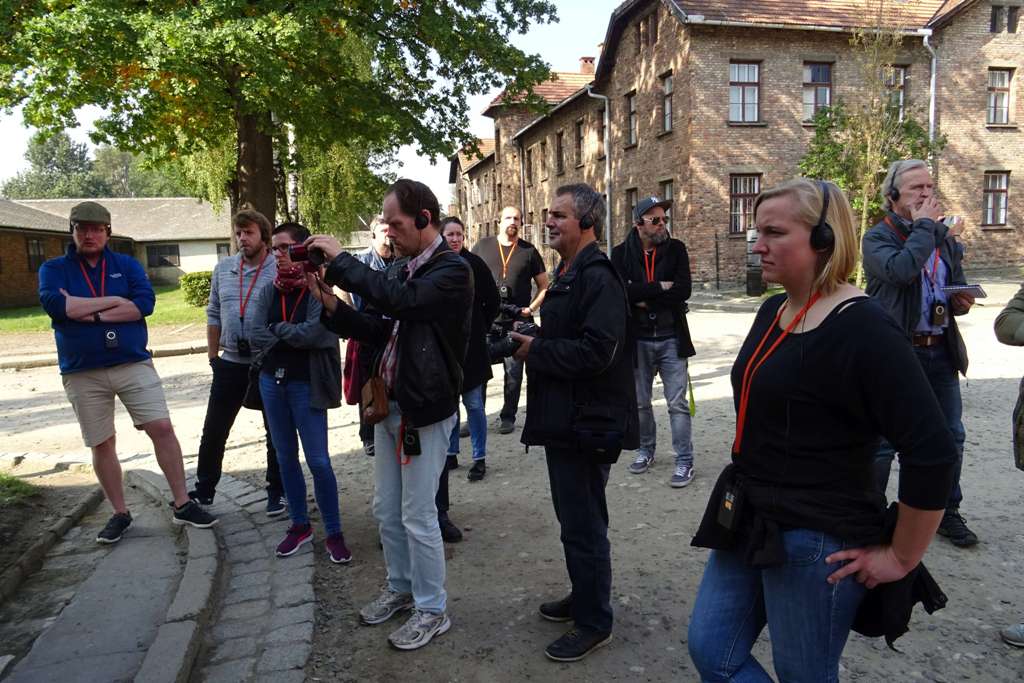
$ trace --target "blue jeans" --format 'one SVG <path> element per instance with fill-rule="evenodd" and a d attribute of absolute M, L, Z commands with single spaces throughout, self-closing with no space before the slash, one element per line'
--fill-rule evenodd
<path fill-rule="evenodd" d="M 260 373 L 260 390 L 268 423 L 276 448 L 284 491 L 287 498 L 292 523 L 302 525 L 309 523 L 306 498 L 307 493 L 305 479 L 298 458 L 298 440 L 301 439 L 305 459 L 313 478 L 315 496 L 327 535 L 341 533 L 341 521 L 336 477 L 330 461 L 327 443 L 327 411 L 310 406 L 310 384 L 305 381 L 294 381 L 279 385 L 270 376 Z"/>
<path fill-rule="evenodd" d="M 772 679 L 751 653 L 751 649 L 766 624 L 769 630 L 775 671 L 780 683 L 810 681 L 837 682 L 839 660 L 865 589 L 851 576 L 832 586 L 825 579 L 842 564 L 826 565 L 825 557 L 845 547 L 841 541 L 825 533 L 803 529 L 783 531 L 783 542 L 788 559 L 785 565 L 773 568 L 757 569 L 747 566 L 737 552 L 712 550 L 698 593 L 689 625 L 688 644 L 690 655 L 704 682 L 721 681 L 771 683 Z"/>
<path fill-rule="evenodd" d="M 439 526 L 435 501 L 440 476 L 446 463 L 446 451 L 451 430 L 457 418 L 455 414 L 443 420 L 418 429 L 421 451 L 420 456 L 410 456 L 407 465 L 400 464 L 396 451 L 402 417 L 398 403 L 391 401 L 387 418 L 375 426 L 375 488 L 373 510 L 378 523 L 387 571 L 388 586 L 394 591 L 412 594 L 416 608 L 430 613 L 444 613 L 446 605 L 444 548 Z"/>
<path fill-rule="evenodd" d="M 914 351 L 929 381 L 956 444 L 958 455 L 954 470 L 953 486 L 946 507 L 952 511 L 958 510 L 963 498 L 960 481 L 963 458 L 963 447 L 965 440 L 965 431 L 962 421 L 962 404 L 958 373 L 953 369 L 946 346 L 942 344 L 931 347 L 914 347 Z M 881 492 L 886 491 L 895 450 L 889 442 L 883 439 L 875 456 L 876 479 Z"/>
<path fill-rule="evenodd" d="M 655 373 L 661 376 L 668 412 L 672 437 L 672 443 L 677 465 L 693 466 L 692 426 L 687 393 L 688 382 L 687 359 L 678 356 L 676 338 L 660 340 L 638 339 L 637 344 L 637 366 L 635 372 L 635 382 L 639 419 L 640 444 L 639 452 L 649 458 L 653 458 L 656 450 L 656 427 L 652 405 L 652 391 Z"/>
<path fill-rule="evenodd" d="M 484 459 L 486 455 L 487 428 L 485 408 L 485 390 L 486 384 L 482 384 L 462 393 L 462 401 L 466 409 L 472 446 L 473 461 Z M 458 455 L 460 451 L 459 442 L 460 419 L 457 411 L 456 416 L 456 423 L 451 433 L 448 449 L 448 454 Z"/>

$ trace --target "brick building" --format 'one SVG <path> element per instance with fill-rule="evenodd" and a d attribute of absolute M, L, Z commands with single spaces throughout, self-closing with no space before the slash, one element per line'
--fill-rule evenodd
<path fill-rule="evenodd" d="M 630 227 L 631 207 L 644 195 L 656 194 L 673 198 L 674 234 L 687 242 L 695 278 L 711 285 L 740 282 L 744 275 L 751 202 L 758 191 L 798 174 L 797 165 L 814 133 L 809 121 L 816 109 L 839 99 L 855 100 L 862 83 L 857 51 L 849 44 L 853 27 L 863 25 L 872 3 L 858 0 L 629 0 L 612 12 L 596 71 L 587 58 L 577 74 L 561 74 L 538 90 L 553 107 L 541 118 L 498 97 L 484 113 L 494 119 L 493 152 L 481 159 L 452 158 L 455 211 L 473 217 L 469 235 L 490 234 L 503 204 L 522 205 L 525 224 L 541 226 L 556 186 L 585 180 L 609 195 L 612 245 L 622 240 Z M 971 268 L 1019 266 L 1024 259 L 1024 215 L 1012 180 L 1024 173 L 1024 138 L 1018 128 L 1023 112 L 1017 81 L 1024 56 L 1024 11 L 1019 0 L 911 0 L 893 4 L 905 36 L 892 81 L 894 96 L 909 111 L 949 139 L 935 166 L 941 199 L 948 212 L 966 216 L 966 263 Z M 542 229 L 526 229 L 534 243 L 544 245 Z M 478 184 L 492 188 L 490 194 L 471 191 Z M 930 94 L 934 67 L 935 96 Z"/>

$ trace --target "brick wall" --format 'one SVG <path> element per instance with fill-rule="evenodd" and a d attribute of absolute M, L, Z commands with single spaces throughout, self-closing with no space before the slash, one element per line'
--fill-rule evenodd
<path fill-rule="evenodd" d="M 29 269 L 28 240 L 37 240 L 42 243 L 45 260 L 62 255 L 67 238 L 39 233 L 32 233 L 10 230 L 0 230 L 0 277 L 4 283 L 0 291 L 0 307 L 14 307 L 39 305 L 37 273 Z"/>

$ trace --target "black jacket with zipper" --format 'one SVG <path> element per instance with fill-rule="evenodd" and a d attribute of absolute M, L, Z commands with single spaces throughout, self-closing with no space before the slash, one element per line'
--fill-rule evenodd
<path fill-rule="evenodd" d="M 595 242 L 584 247 L 576 256 L 565 272 L 555 277 L 547 290 L 541 309 L 542 324 L 539 336 L 531 344 L 526 361 L 528 399 L 526 420 L 521 439 L 525 445 L 539 445 L 566 452 L 570 451 L 598 462 L 616 462 L 621 449 L 635 449 L 639 446 L 638 418 L 633 373 L 635 347 L 629 329 L 629 310 L 623 283 L 608 259 Z M 602 415 L 621 432 L 621 448 L 614 451 L 597 452 L 582 446 L 579 437 L 580 419 Z"/>
<path fill-rule="evenodd" d="M 634 228 L 624 241 L 612 250 L 611 261 L 626 284 L 626 290 L 632 310 L 632 328 L 635 339 L 645 337 L 643 322 L 649 314 L 657 315 L 659 311 L 668 311 L 672 316 L 679 357 L 686 358 L 696 355 L 686 317 L 687 307 L 686 302 L 692 293 L 692 281 L 687 250 L 682 240 L 670 239 L 658 247 L 654 265 L 654 281 L 648 284 L 643 259 L 643 247 L 637 232 Z M 666 290 L 661 287 L 660 281 L 674 282 L 673 286 Z M 637 307 L 642 301 L 647 308 Z"/>
<path fill-rule="evenodd" d="M 324 318 L 325 327 L 337 334 L 371 344 L 380 349 L 373 363 L 373 374 L 379 371 L 380 360 L 396 320 L 401 322 L 397 340 L 398 357 L 393 396 L 411 427 L 423 427 L 447 418 L 457 410 L 462 387 L 463 369 L 469 335 L 474 286 L 471 267 L 442 241 L 430 259 L 410 275 L 406 270 L 407 258 L 396 261 L 384 271 L 374 271 L 348 253 L 342 252 L 329 264 L 324 278 L 327 283 L 358 294 L 387 318 L 358 312 L 340 301 L 333 315 Z"/>

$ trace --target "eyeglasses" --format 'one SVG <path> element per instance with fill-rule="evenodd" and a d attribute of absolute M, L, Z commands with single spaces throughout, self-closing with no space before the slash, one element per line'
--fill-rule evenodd
<path fill-rule="evenodd" d="M 272 249 L 282 254 L 286 254 L 291 246 L 294 246 L 295 243 L 290 243 L 288 244 L 280 244 L 272 247 Z"/>
<path fill-rule="evenodd" d="M 668 217 L 653 216 L 655 217 L 641 217 L 640 222 L 649 224 L 654 225 L 659 225 L 661 224 L 668 225 L 670 221 Z"/>

